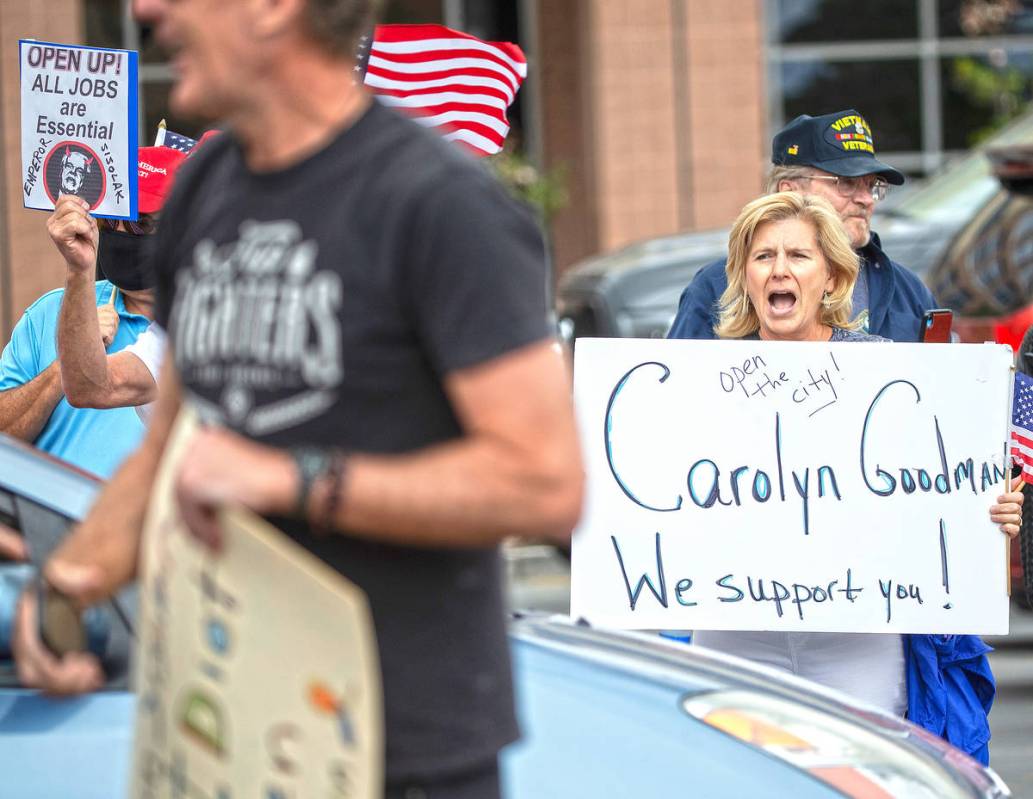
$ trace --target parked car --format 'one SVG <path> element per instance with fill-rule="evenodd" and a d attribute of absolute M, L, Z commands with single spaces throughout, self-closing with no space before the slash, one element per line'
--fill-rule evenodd
<path fill-rule="evenodd" d="M 715 799 L 766 796 L 936 799 L 1011 795 L 998 776 L 934 735 L 873 708 L 862 707 L 842 695 L 800 679 L 702 648 L 673 643 L 653 635 L 592 629 L 562 617 L 534 616 L 515 620 L 510 631 L 523 740 L 507 749 L 502 759 L 505 795 L 511 799 L 557 799 L 569 797 L 650 797 L 688 795 Z"/>
<path fill-rule="evenodd" d="M 136 703 L 128 689 L 128 666 L 131 646 L 133 595 L 130 591 L 100 609 L 106 634 L 101 653 L 109 681 L 102 691 L 71 699 L 52 699 L 19 686 L 10 653 L 11 630 L 17 599 L 34 569 L 24 564 L 0 563 L 0 776 L 0 795 L 31 799 L 66 797 L 78 799 L 109 799 L 126 795 L 131 741 L 131 724 Z M 64 536 L 70 525 L 88 511 L 101 485 L 97 479 L 13 439 L 0 435 L 0 522 L 23 533 L 35 563 L 41 562 Z"/>
<path fill-rule="evenodd" d="M 511 799 L 545 799 L 576 796 L 621 797 L 679 794 L 713 797 L 791 795 L 802 799 L 893 796 L 944 799 L 1004 797 L 1011 794 L 997 775 L 941 740 L 905 722 L 808 683 L 706 650 L 667 643 L 653 636 L 591 629 L 562 617 L 531 616 L 513 619 L 510 634 L 523 739 L 503 752 L 502 765 L 505 795 Z M 125 795 L 130 762 L 135 701 L 125 685 L 135 606 L 133 593 L 123 594 L 103 612 L 110 630 L 102 656 L 111 678 L 103 690 L 80 698 L 50 699 L 18 686 L 10 656 L 10 628 L 18 592 L 29 571 L 23 564 L 0 564 L 0 577 L 11 578 L 0 593 L 0 794 L 25 799 L 111 799 Z M 44 558 L 75 520 L 85 515 L 101 485 L 95 480 L 10 438 L 0 436 L 0 520 L 24 533 L 35 560 Z"/>

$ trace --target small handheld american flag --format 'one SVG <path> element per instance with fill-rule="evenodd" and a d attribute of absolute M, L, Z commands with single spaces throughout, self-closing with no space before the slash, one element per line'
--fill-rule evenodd
<path fill-rule="evenodd" d="M 181 134 L 168 130 L 164 118 L 159 123 L 154 145 L 157 146 L 165 146 L 189 154 L 192 149 L 196 146 L 197 140 L 191 138 Z"/>
<path fill-rule="evenodd" d="M 477 155 L 490 155 L 500 152 L 509 129 L 507 110 L 527 74 L 527 61 L 518 45 L 502 42 L 487 42 L 440 25 L 380 25 L 375 28 L 372 44 L 359 57 L 366 62 L 365 82 L 385 104 L 397 107 L 428 127 L 440 128 L 446 140 L 461 142 Z"/>
<path fill-rule="evenodd" d="M 1011 431 L 1010 438 L 1010 450 L 1014 463 L 1022 468 L 1022 480 L 1027 483 L 1033 483 L 1033 378 L 1018 372 L 1015 375 Z"/>

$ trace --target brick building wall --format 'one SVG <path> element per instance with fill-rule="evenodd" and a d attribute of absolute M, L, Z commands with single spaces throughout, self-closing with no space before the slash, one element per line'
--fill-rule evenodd
<path fill-rule="evenodd" d="M 686 37 L 689 129 L 679 142 L 687 151 L 692 208 L 687 227 L 699 229 L 726 226 L 733 220 L 743 205 L 761 191 L 770 153 L 766 122 L 766 96 L 763 83 L 764 65 L 762 10 L 757 1 L 732 3 L 725 0 L 683 0 L 687 16 Z"/>
<path fill-rule="evenodd" d="M 599 221 L 597 247 L 607 250 L 634 239 L 661 235 L 678 229 L 677 152 L 674 106 L 673 43 L 670 4 L 633 0 L 611 0 L 593 3 L 586 30 L 592 39 L 591 65 L 586 75 L 588 90 L 596 100 L 588 134 L 595 139 L 596 211 Z"/>
<path fill-rule="evenodd" d="M 21 196 L 20 99 L 18 39 L 25 38 L 74 43 L 81 42 L 81 10 L 79 0 L 47 0 L 43 2 L 26 2 L 22 0 L 0 0 L 0 147 L 0 292 L 0 342 L 6 343 L 11 330 L 25 308 L 45 292 L 63 285 L 64 273 L 63 265 L 45 230 L 46 213 L 24 210 Z"/>
<path fill-rule="evenodd" d="M 588 256 L 645 238 L 729 224 L 743 204 L 760 192 L 766 161 L 763 26 L 761 0 L 731 3 L 720 0 L 573 0 L 539 4 L 538 63 L 541 69 L 543 150 L 546 168 L 567 168 L 570 204 L 554 218 L 551 232 L 557 272 Z"/>

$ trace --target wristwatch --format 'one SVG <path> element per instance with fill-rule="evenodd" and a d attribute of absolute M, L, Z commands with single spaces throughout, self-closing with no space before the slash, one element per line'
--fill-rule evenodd
<path fill-rule="evenodd" d="M 294 517 L 301 519 L 306 519 L 310 495 L 315 481 L 326 474 L 329 470 L 334 456 L 331 451 L 313 447 L 295 447 L 288 450 L 296 465 L 299 477 L 298 491 L 296 497 L 294 511 Z"/>

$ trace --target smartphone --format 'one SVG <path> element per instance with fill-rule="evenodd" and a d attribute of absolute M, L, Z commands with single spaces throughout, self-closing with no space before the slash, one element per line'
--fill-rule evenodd
<path fill-rule="evenodd" d="M 927 343 L 949 343 L 951 339 L 951 333 L 953 318 L 953 312 L 948 309 L 932 309 L 925 312 L 922 323 L 922 342 Z"/>
<path fill-rule="evenodd" d="M 56 656 L 61 657 L 69 653 L 86 651 L 88 646 L 87 631 L 80 611 L 69 597 L 55 589 L 43 580 L 38 580 L 38 617 L 40 638 L 44 645 Z"/>
<path fill-rule="evenodd" d="M 14 536 L 22 536 L 20 521 L 17 507 L 14 496 L 5 491 L 0 490 L 0 531 L 6 534 Z M 0 563 L 8 563 L 15 562 L 5 551 L 0 550 Z"/>

